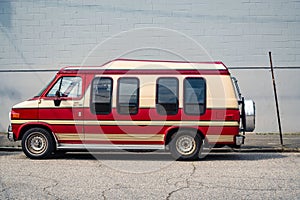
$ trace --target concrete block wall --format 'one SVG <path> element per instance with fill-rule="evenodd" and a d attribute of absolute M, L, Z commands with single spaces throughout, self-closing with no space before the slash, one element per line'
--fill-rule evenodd
<path fill-rule="evenodd" d="M 65 0 L 57 1 L 35 0 L 0 0 L 0 70 L 7 69 L 58 69 L 65 65 L 80 65 L 90 53 L 89 59 L 84 64 L 100 64 L 119 56 L 133 58 L 167 59 L 210 60 L 220 60 L 229 66 L 241 67 L 246 66 L 269 66 L 268 51 L 272 51 L 275 66 L 300 66 L 300 2 L 295 0 L 237 0 L 171 1 L 134 0 L 129 2 L 117 0 L 98 1 L 94 0 L 85 1 Z M 257 107 L 257 132 L 273 132 L 277 130 L 271 81 L 269 72 L 265 70 L 254 70 L 250 71 L 232 70 L 233 74 L 238 77 L 244 95 L 255 100 Z M 0 73 L 0 101 L 1 105 L 0 118 L 0 130 L 5 130 L 8 123 L 7 114 L 11 106 L 16 103 L 32 96 L 50 80 L 54 73 L 26 73 L 10 74 Z M 299 132 L 300 127 L 297 121 L 300 109 L 298 105 L 300 96 L 299 81 L 300 70 L 277 70 L 276 74 L 278 78 L 279 96 L 283 121 L 283 129 L 287 132 Z M 18 81 L 12 81 L 14 77 L 18 77 Z M 157 27 L 154 29 L 144 29 L 150 27 Z"/>

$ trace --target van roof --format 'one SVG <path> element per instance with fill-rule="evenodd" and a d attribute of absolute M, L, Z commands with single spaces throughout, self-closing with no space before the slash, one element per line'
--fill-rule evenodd
<path fill-rule="evenodd" d="M 73 71 L 87 71 L 118 70 L 135 71 L 164 70 L 162 71 L 186 70 L 213 71 L 224 71 L 228 72 L 227 67 L 221 62 L 198 62 L 178 61 L 174 61 L 152 60 L 144 60 L 122 59 L 115 59 L 104 64 L 100 66 L 70 66 L 62 68 L 59 73 L 67 73 Z"/>

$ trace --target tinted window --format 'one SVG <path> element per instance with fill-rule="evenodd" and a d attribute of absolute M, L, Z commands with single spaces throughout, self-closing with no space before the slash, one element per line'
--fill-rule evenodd
<path fill-rule="evenodd" d="M 91 112 L 95 114 L 108 114 L 111 112 L 112 102 L 112 88 L 113 82 L 111 78 L 107 78 L 99 77 L 100 78 L 95 78 L 92 82 L 91 93 L 92 91 L 91 98 Z"/>
<path fill-rule="evenodd" d="M 66 97 L 77 98 L 81 97 L 82 93 L 82 81 L 81 77 L 61 77 L 50 90 L 46 96 L 49 97 L 55 97 L 58 91 L 61 97 Z"/>
<path fill-rule="evenodd" d="M 204 79 L 202 78 L 186 78 L 184 81 L 184 109 L 185 113 L 190 114 L 196 114 L 194 115 L 202 114 L 205 112 L 205 108 L 206 90 L 206 84 Z"/>
<path fill-rule="evenodd" d="M 139 88 L 139 82 L 137 78 L 120 78 L 118 81 L 118 92 L 117 109 L 120 114 L 135 114 L 138 112 Z"/>
<path fill-rule="evenodd" d="M 169 115 L 176 114 L 178 111 L 178 80 L 175 78 L 159 78 L 157 82 L 157 89 L 156 106 L 157 112 L 162 115 Z"/>

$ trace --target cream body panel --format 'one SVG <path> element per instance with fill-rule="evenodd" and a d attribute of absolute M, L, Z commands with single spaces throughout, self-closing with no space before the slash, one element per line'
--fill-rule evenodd
<path fill-rule="evenodd" d="M 110 70 L 108 69 L 117 70 L 169 70 L 226 70 L 226 68 L 222 63 L 218 62 L 219 63 L 211 62 L 175 62 L 153 61 L 142 61 L 130 60 L 132 61 L 126 60 L 114 60 L 102 66 L 80 67 L 81 66 L 73 67 L 69 67 L 66 69 L 71 70 L 81 69 L 92 70 Z"/>
<path fill-rule="evenodd" d="M 55 106 L 54 104 L 54 100 L 47 100 L 41 99 L 39 103 L 39 108 L 54 108 L 52 109 L 58 108 L 56 109 L 63 108 L 80 108 L 82 107 L 84 102 L 83 97 L 82 99 L 76 100 L 74 99 L 62 100 L 59 106 Z"/>
<path fill-rule="evenodd" d="M 238 109 L 238 102 L 233 86 L 230 76 L 220 75 L 221 76 L 214 75 L 212 76 L 205 76 L 206 81 L 207 85 L 207 108 L 225 108 Z"/>
<path fill-rule="evenodd" d="M 27 100 L 29 101 L 24 101 L 13 106 L 13 108 L 36 108 L 38 107 L 38 104 L 39 100 Z"/>

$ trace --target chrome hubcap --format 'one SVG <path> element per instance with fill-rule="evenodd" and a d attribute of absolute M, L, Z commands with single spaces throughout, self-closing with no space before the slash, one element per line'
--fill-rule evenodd
<path fill-rule="evenodd" d="M 193 137 L 186 135 L 182 136 L 181 136 L 177 139 L 176 144 L 176 148 L 179 153 L 183 155 L 188 155 L 194 152 L 196 147 L 196 143 Z"/>
<path fill-rule="evenodd" d="M 46 150 L 48 145 L 47 140 L 43 134 L 37 133 L 32 133 L 28 138 L 26 142 L 26 147 L 31 153 L 36 155 L 37 154 L 41 154 Z"/>

